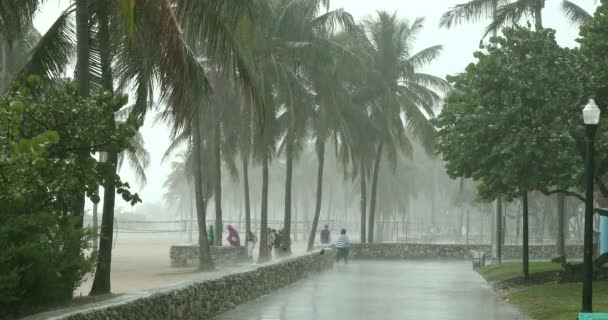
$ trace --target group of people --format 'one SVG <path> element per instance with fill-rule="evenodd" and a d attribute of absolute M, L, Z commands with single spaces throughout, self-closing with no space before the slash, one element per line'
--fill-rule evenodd
<path fill-rule="evenodd" d="M 240 237 L 237 230 L 231 225 L 227 226 L 228 235 L 227 239 L 231 246 L 237 248 L 241 246 Z M 250 230 L 246 237 L 246 243 L 247 253 L 249 260 L 253 259 L 253 254 L 255 247 L 256 242 L 257 244 L 257 238 Z M 207 231 L 207 240 L 211 243 L 213 243 L 215 237 L 214 226 L 210 225 Z"/>
<path fill-rule="evenodd" d="M 277 231 L 268 227 L 267 244 L 271 256 L 274 248 L 274 256 L 279 257 L 284 256 L 287 251 L 286 242 L 284 239 L 284 233 L 282 229 Z M 341 229 L 340 235 L 334 245 L 337 250 L 336 259 L 338 263 L 343 260 L 346 265 L 348 258 L 348 254 L 350 242 L 346 234 L 346 229 Z M 228 235 L 227 239 L 231 246 L 237 248 L 241 246 L 239 235 L 237 231 L 231 224 L 227 226 Z M 250 230 L 246 236 L 246 244 L 248 259 L 253 260 L 254 249 L 257 242 L 257 238 Z M 331 233 L 328 225 L 325 225 L 320 234 L 320 241 L 322 246 L 332 246 Z M 215 237 L 214 226 L 209 226 L 207 233 L 207 238 L 210 243 L 213 243 Z"/>
<path fill-rule="evenodd" d="M 267 230 L 267 246 L 271 255 L 274 248 L 274 256 L 279 257 L 284 256 L 287 251 L 286 243 L 283 238 L 284 237 L 284 233 L 282 229 L 278 230 L 273 229 L 269 228 Z"/>
<path fill-rule="evenodd" d="M 336 260 L 338 264 L 343 259 L 347 265 L 350 242 L 346 234 L 346 229 L 342 228 L 340 234 L 334 245 L 337 251 L 336 256 Z M 331 239 L 331 235 L 328 224 L 327 226 L 326 224 L 320 234 L 320 241 L 322 246 L 331 246 L 332 243 Z"/>

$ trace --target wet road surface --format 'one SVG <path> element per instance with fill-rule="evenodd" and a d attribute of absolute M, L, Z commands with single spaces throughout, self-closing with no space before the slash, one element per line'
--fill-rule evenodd
<path fill-rule="evenodd" d="M 478 274 L 471 269 L 471 263 L 463 261 L 440 261 L 354 261 L 345 266 L 341 264 L 330 270 L 306 279 L 218 316 L 215 320 L 311 320 L 408 319 L 447 320 L 451 319 L 482 320 L 502 320 L 525 319 L 516 309 L 499 298 Z"/>

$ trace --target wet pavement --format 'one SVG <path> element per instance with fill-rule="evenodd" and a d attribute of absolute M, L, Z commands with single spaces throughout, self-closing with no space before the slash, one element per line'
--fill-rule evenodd
<path fill-rule="evenodd" d="M 457 320 L 504 320 L 527 319 L 513 307 L 498 297 L 479 275 L 471 269 L 471 263 L 463 261 L 354 261 L 345 266 L 339 265 L 330 270 L 306 279 L 216 317 L 215 320 L 297 320 L 301 319 L 312 320 L 405 319 Z"/>

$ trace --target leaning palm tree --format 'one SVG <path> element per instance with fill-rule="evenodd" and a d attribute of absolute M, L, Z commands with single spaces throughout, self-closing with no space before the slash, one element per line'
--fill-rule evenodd
<path fill-rule="evenodd" d="M 164 113 L 173 125 L 176 133 L 191 123 L 192 108 L 198 108 L 209 95 L 210 91 L 204 67 L 191 48 L 190 43 L 204 44 L 209 58 L 215 59 L 218 64 L 228 66 L 227 70 L 237 75 L 248 88 L 255 87 L 246 51 L 246 26 L 251 25 L 251 4 L 245 0 L 225 1 L 207 0 L 203 1 L 181 0 L 141 0 L 126 6 L 117 1 L 97 1 L 98 6 L 90 5 L 88 1 L 78 0 L 75 5 L 76 13 L 76 32 L 73 25 L 74 7 L 70 6 L 57 20 L 32 51 L 21 72 L 23 76 L 33 73 L 49 78 L 55 78 L 64 68 L 75 47 L 77 52 L 77 73 L 81 94 L 86 97 L 96 80 L 100 88 L 105 81 L 105 89 L 111 92 L 113 74 L 122 90 L 136 88 L 135 116 L 142 121 L 148 106 L 148 96 L 154 83 L 161 88 L 161 100 L 166 103 L 168 112 Z M 13 39 L 31 20 L 42 0 L 13 1 L 7 6 L 0 6 L 1 25 L 0 34 L 7 40 Z M 94 286 L 94 293 L 109 293 L 111 242 L 113 230 L 111 215 L 108 211 L 102 239 L 104 251 L 99 253 L 104 267 L 96 269 L 103 281 L 101 286 Z M 74 203 L 75 213 L 80 215 L 84 203 L 79 195 Z M 109 210 L 113 209 L 113 192 L 107 192 L 108 197 L 104 202 Z M 105 17 L 112 28 L 105 29 L 113 35 L 104 34 L 105 23 L 100 23 Z M 108 45 L 102 46 L 104 39 L 113 39 Z M 103 54 L 102 49 L 112 50 Z M 93 15 L 99 19 L 92 19 Z"/>
<path fill-rule="evenodd" d="M 449 86 L 446 81 L 434 76 L 420 72 L 419 69 L 434 60 L 442 50 L 442 46 L 432 46 L 417 52 L 413 52 L 414 41 L 423 28 L 424 19 L 419 18 L 411 22 L 399 19 L 396 14 L 380 11 L 376 17 L 364 22 L 364 29 L 367 36 L 364 44 L 369 58 L 366 78 L 369 85 L 361 87 L 358 94 L 366 103 L 366 107 L 370 109 L 369 118 L 375 130 L 375 155 L 372 179 L 368 229 L 368 242 L 374 242 L 374 224 L 379 171 L 383 155 L 388 156 L 387 160 L 395 166 L 398 152 L 411 157 L 412 151 L 410 136 L 420 140 L 427 146 L 428 151 L 432 151 L 432 138 L 435 131 L 427 119 L 434 115 L 434 107 L 441 99 L 436 90 L 447 90 Z"/>
<path fill-rule="evenodd" d="M 543 29 L 542 10 L 544 9 L 546 0 L 472 0 L 466 3 L 456 5 L 442 15 L 440 22 L 440 26 L 450 28 L 456 25 L 466 22 L 474 22 L 489 17 L 491 18 L 490 24 L 486 28 L 486 35 L 489 33 L 494 33 L 504 26 L 517 23 L 525 16 L 530 16 L 534 18 L 536 30 Z M 591 17 L 589 13 L 574 2 L 567 0 L 561 0 L 561 6 L 563 14 L 567 17 L 570 22 L 577 25 L 582 25 L 590 21 Z"/>

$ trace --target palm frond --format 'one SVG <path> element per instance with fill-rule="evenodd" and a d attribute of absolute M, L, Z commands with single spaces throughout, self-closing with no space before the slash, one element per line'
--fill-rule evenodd
<path fill-rule="evenodd" d="M 584 25 L 588 23 L 592 19 L 592 15 L 584 9 L 576 4 L 568 0 L 562 0 L 561 5 L 561 9 L 562 11 L 570 22 L 575 25 Z"/>
<path fill-rule="evenodd" d="M 62 78 L 65 69 L 74 53 L 75 47 L 75 28 L 73 20 L 73 15 L 74 9 L 73 6 L 63 12 L 38 42 L 32 50 L 26 62 L 20 69 L 18 77 L 22 79 L 31 74 L 35 74 L 49 80 Z"/>
<path fill-rule="evenodd" d="M 10 46 L 16 40 L 22 37 L 23 33 L 32 25 L 33 17 L 42 2 L 41 0 L 2 0 L 0 3 L 0 38 L 3 38 Z"/>
<path fill-rule="evenodd" d="M 506 4 L 510 1 L 507 0 L 472 0 L 467 3 L 459 4 L 451 8 L 441 16 L 440 21 L 440 27 L 451 28 L 466 22 L 475 22 L 492 16 L 492 14 L 497 8 Z"/>
<path fill-rule="evenodd" d="M 509 24 L 516 24 L 526 15 L 530 13 L 531 5 L 529 0 L 519 0 L 501 6 L 497 9 L 495 17 L 491 23 L 487 26 L 485 32 L 484 37 L 493 32 L 498 32 L 503 27 Z"/>
<path fill-rule="evenodd" d="M 418 52 L 409 58 L 408 59 L 408 64 L 414 66 L 412 67 L 418 68 L 422 67 L 439 57 L 443 49 L 443 45 L 436 45 L 424 49 Z"/>

